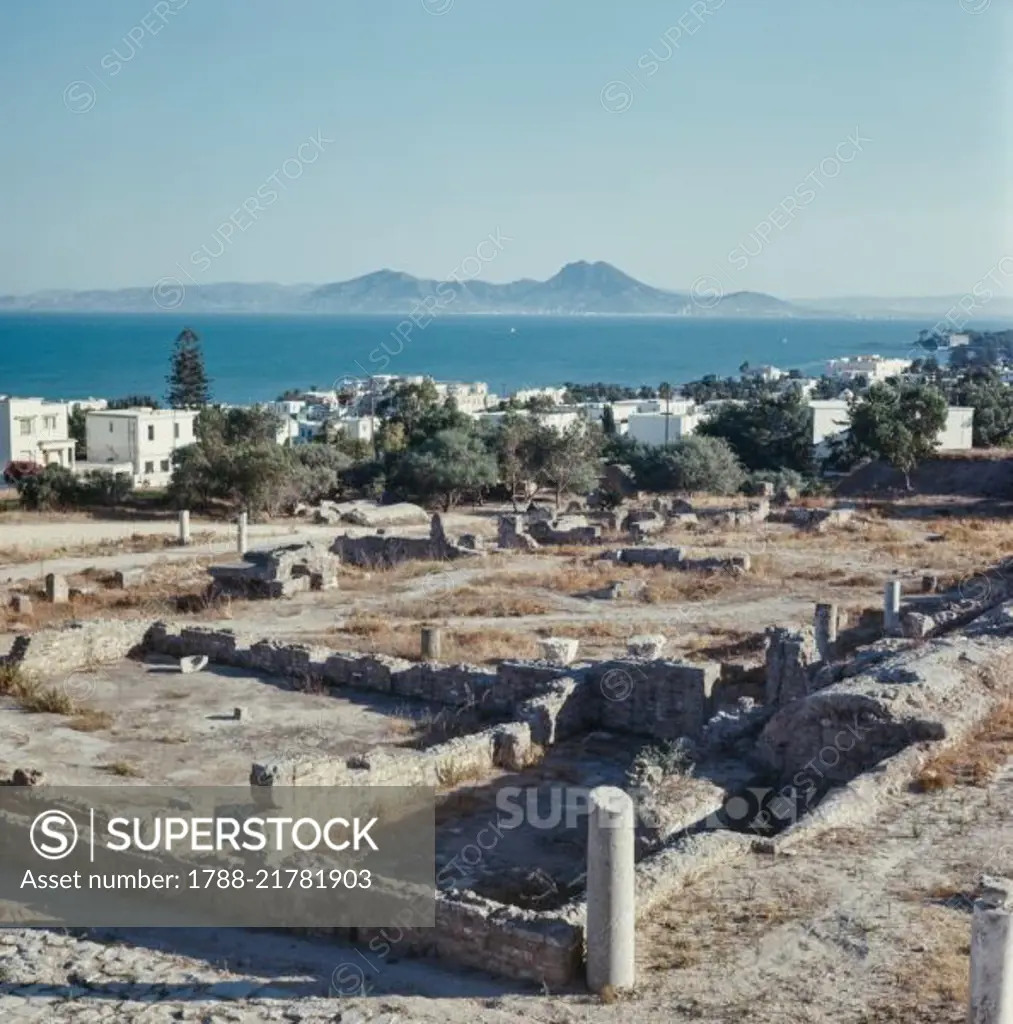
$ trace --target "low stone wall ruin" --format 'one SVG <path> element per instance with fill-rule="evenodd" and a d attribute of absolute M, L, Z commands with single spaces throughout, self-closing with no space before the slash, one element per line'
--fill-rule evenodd
<path fill-rule="evenodd" d="M 380 532 L 359 536 L 342 535 L 336 538 L 331 548 L 332 552 L 347 564 L 370 568 L 395 566 L 408 561 L 442 561 L 474 556 L 481 552 L 476 538 L 453 540 L 446 534 L 441 516 L 435 513 L 430 520 L 430 533 L 428 537 L 391 534 Z"/>

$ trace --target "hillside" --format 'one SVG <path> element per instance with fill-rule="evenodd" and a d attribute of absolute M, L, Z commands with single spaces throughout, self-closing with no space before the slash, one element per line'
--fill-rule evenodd
<path fill-rule="evenodd" d="M 156 303 L 149 287 L 112 290 L 38 292 L 27 296 L 0 296 L 0 311 L 131 312 L 157 312 L 160 308 L 197 312 L 355 314 L 407 314 L 424 302 L 441 314 L 596 315 L 636 316 L 787 317 L 813 315 L 782 300 L 761 293 L 735 292 L 706 305 L 693 302 L 691 294 L 657 288 L 639 281 L 607 263 L 579 261 L 565 265 L 557 274 L 545 281 L 526 279 L 500 284 L 478 280 L 436 281 L 385 268 L 347 281 L 313 285 L 221 283 L 180 287 L 174 278 L 162 279 L 166 294 Z"/>

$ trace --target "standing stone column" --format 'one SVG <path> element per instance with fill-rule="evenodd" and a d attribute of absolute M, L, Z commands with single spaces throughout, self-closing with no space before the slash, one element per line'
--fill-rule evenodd
<path fill-rule="evenodd" d="M 423 660 L 430 661 L 439 661 L 441 657 L 441 647 L 442 635 L 439 627 L 421 627 L 421 656 Z"/>
<path fill-rule="evenodd" d="M 617 787 L 600 786 L 591 791 L 589 802 L 587 880 L 587 982 L 592 992 L 600 992 L 607 987 L 618 989 L 633 988 L 635 981 L 635 909 L 634 810 L 632 799 Z"/>
<path fill-rule="evenodd" d="M 816 605 L 814 617 L 814 625 L 815 641 L 820 658 L 824 661 L 831 661 L 833 656 L 838 634 L 838 608 L 836 604 L 830 603 L 820 603 Z"/>
<path fill-rule="evenodd" d="M 884 599 L 884 631 L 887 636 L 898 636 L 901 632 L 900 607 L 901 603 L 901 583 L 897 580 L 890 580 L 885 584 Z"/>
<path fill-rule="evenodd" d="M 240 512 L 238 519 L 237 544 L 238 552 L 241 556 L 245 555 L 248 549 L 248 514 L 245 512 Z"/>
<path fill-rule="evenodd" d="M 982 879 L 983 894 L 974 904 L 971 927 L 970 1002 L 969 1024 L 1013 1024 L 1013 934 L 1010 927 L 1013 904 L 1013 882 L 1006 879 L 987 879 Z"/>
<path fill-rule="evenodd" d="M 191 541 L 190 522 L 190 514 L 189 510 L 181 510 L 179 513 L 179 545 L 184 546 L 189 545 Z"/>
<path fill-rule="evenodd" d="M 65 604 L 69 602 L 69 587 L 66 578 L 62 575 L 50 573 L 45 576 L 45 585 L 47 600 L 53 604 Z"/>

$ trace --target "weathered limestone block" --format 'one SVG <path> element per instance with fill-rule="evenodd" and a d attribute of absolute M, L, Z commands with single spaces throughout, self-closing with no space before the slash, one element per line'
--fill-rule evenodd
<path fill-rule="evenodd" d="M 653 660 L 661 658 L 668 643 L 668 638 L 661 634 L 641 634 L 630 638 L 627 642 L 627 650 L 632 657 Z"/>
<path fill-rule="evenodd" d="M 46 597 L 49 602 L 53 604 L 65 604 L 69 602 L 69 587 L 65 577 L 58 574 L 51 573 L 46 575 L 45 580 Z"/>
<path fill-rule="evenodd" d="M 336 586 L 339 560 L 322 545 L 312 541 L 305 543 L 288 544 L 271 550 L 246 552 L 242 562 L 210 567 L 214 593 L 247 598 L 271 598 L 286 597 L 305 591 L 330 589 Z"/>
<path fill-rule="evenodd" d="M 579 640 L 571 638 L 544 638 L 539 641 L 545 660 L 564 666 L 572 663 L 576 658 L 579 646 Z"/>
<path fill-rule="evenodd" d="M 594 544 L 600 540 L 602 531 L 600 526 L 590 523 L 586 516 L 562 516 L 550 522 L 538 520 L 529 522 L 527 528 L 529 534 L 541 544 Z"/>
<path fill-rule="evenodd" d="M 139 585 L 143 582 L 146 572 L 145 568 L 134 568 L 117 570 L 112 573 L 112 585 L 120 589 L 125 589 L 129 587 Z"/>
<path fill-rule="evenodd" d="M 581 732 L 592 718 L 593 710 L 588 688 L 583 681 L 572 677 L 563 677 L 549 684 L 545 692 L 518 705 L 515 711 L 517 720 L 530 726 L 531 741 L 546 747 L 563 738 Z"/>
<path fill-rule="evenodd" d="M 796 632 L 781 628 L 773 627 L 766 630 L 766 672 L 765 703 L 770 706 L 779 706 L 809 694 L 813 688 L 810 676 L 810 669 L 819 659 L 814 637 L 809 631 Z"/>
<path fill-rule="evenodd" d="M 494 746 L 494 764 L 507 770 L 520 771 L 528 766 L 532 757 L 532 738 L 530 724 L 523 722 L 501 726 L 495 731 Z"/>
<path fill-rule="evenodd" d="M 538 542 L 528 533 L 524 517 L 517 515 L 508 515 L 499 517 L 497 543 L 500 548 L 505 549 L 530 551 L 537 550 L 539 546 Z"/>

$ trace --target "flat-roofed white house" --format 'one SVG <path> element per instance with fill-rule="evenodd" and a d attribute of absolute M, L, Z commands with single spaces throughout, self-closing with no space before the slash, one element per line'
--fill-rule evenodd
<path fill-rule="evenodd" d="M 172 454 L 176 449 L 195 443 L 194 428 L 197 412 L 189 410 L 158 410 L 147 408 L 94 411 L 86 414 L 86 444 L 89 469 L 107 468 L 119 471 L 129 466 L 135 486 L 157 488 L 169 485 L 172 469 Z"/>
<path fill-rule="evenodd" d="M 827 364 L 826 372 L 829 377 L 853 381 L 865 377 L 871 384 L 899 376 L 910 368 L 911 359 L 885 358 L 876 354 L 831 359 Z"/>
<path fill-rule="evenodd" d="M 847 434 L 850 424 L 847 399 L 828 399 L 824 400 L 813 400 L 809 403 L 812 414 L 812 443 L 818 454 L 824 450 L 831 439 Z M 948 407 L 946 422 L 938 434 L 939 450 L 944 451 L 970 450 L 973 446 L 973 422 L 975 409 L 968 407 Z"/>
<path fill-rule="evenodd" d="M 72 469 L 75 462 L 75 441 L 70 438 L 68 428 L 69 407 L 66 403 L 46 401 L 40 398 L 18 398 L 10 396 L 0 396 L 0 473 L 9 462 L 26 462 L 41 465 L 56 464 Z"/>
<path fill-rule="evenodd" d="M 349 439 L 365 442 L 371 442 L 381 420 L 377 417 L 363 416 L 348 416 L 335 418 L 329 422 L 336 429 L 341 430 Z"/>
<path fill-rule="evenodd" d="M 695 432 L 700 420 L 699 414 L 694 411 L 681 411 L 672 413 L 658 412 L 632 413 L 628 416 L 626 433 L 628 437 L 647 444 L 660 445 L 677 441 Z"/>

